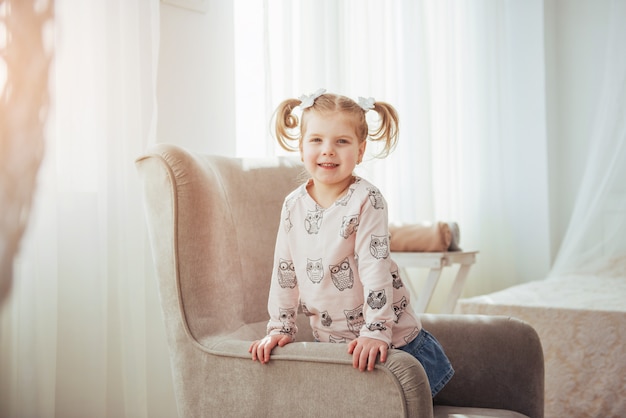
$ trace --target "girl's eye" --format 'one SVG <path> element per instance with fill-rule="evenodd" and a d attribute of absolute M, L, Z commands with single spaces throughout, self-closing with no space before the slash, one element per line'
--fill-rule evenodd
<path fill-rule="evenodd" d="M 340 139 L 339 138 L 338 143 L 343 144 L 347 144 L 350 142 L 346 139 Z"/>
<path fill-rule="evenodd" d="M 321 140 L 320 138 L 314 137 L 310 139 L 310 142 L 320 142 Z"/>

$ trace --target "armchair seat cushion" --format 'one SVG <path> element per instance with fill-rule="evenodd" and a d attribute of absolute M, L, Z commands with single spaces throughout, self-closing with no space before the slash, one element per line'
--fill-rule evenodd
<path fill-rule="evenodd" d="M 514 411 L 498 409 L 477 408 L 465 407 L 443 406 L 436 406 L 434 409 L 434 418 L 528 418 L 527 416 Z"/>

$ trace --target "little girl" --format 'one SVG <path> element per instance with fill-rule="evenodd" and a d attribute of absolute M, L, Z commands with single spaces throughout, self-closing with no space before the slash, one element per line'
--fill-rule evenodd
<path fill-rule="evenodd" d="M 353 174 L 354 167 L 361 162 L 366 148 L 366 140 L 384 141 L 383 157 L 392 151 L 397 141 L 398 117 L 395 109 L 387 103 L 360 98 L 358 103 L 344 96 L 328 94 L 322 89 L 312 95 L 283 101 L 276 110 L 276 135 L 280 145 L 287 150 L 296 150 L 288 141 L 297 141 L 302 160 L 310 179 L 287 196 L 284 202 L 275 250 L 274 263 L 268 306 L 270 318 L 267 328 L 268 334 L 264 339 L 253 342 L 249 350 L 253 360 L 266 364 L 274 347 L 294 342 L 296 331 L 296 316 L 299 306 L 310 321 L 316 342 L 347 343 L 347 352 L 352 355 L 354 367 L 362 370 L 373 370 L 378 356 L 385 363 L 389 347 L 401 349 L 415 356 L 425 368 L 433 397 L 449 380 L 454 372 L 438 341 L 421 327 L 421 322 L 411 308 L 409 292 L 401 280 L 396 263 L 390 258 L 387 207 L 381 192 L 368 181 Z M 380 118 L 380 127 L 370 133 L 365 114 L 370 110 L 376 111 Z M 300 128 L 297 134 L 298 117 L 291 112 L 298 106 L 302 111 Z"/>

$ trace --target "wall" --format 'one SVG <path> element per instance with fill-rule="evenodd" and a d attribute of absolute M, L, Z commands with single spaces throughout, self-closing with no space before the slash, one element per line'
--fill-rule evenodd
<path fill-rule="evenodd" d="M 233 4 L 229 1 L 213 0 L 203 0 L 207 5 L 207 12 L 198 12 L 161 2 L 161 31 L 157 89 L 158 110 L 157 141 L 174 143 L 197 151 L 230 156 L 235 156 L 234 64 Z"/>

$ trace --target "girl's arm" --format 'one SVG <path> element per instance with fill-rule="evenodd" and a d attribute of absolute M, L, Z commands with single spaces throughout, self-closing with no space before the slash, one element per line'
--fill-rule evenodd
<path fill-rule="evenodd" d="M 376 199 L 369 199 L 362 205 L 359 224 L 355 241 L 355 250 L 359 258 L 358 264 L 359 276 L 363 286 L 364 302 L 363 309 L 365 324 L 360 331 L 360 336 L 348 344 L 348 353 L 353 356 L 353 366 L 361 371 L 374 369 L 377 359 L 384 363 L 387 358 L 387 353 L 392 341 L 392 329 L 395 317 L 393 310 L 393 279 L 391 275 L 391 264 L 389 254 L 389 238 L 387 208 L 386 202 L 378 190 L 371 189 L 376 195 Z"/>
<path fill-rule="evenodd" d="M 391 262 L 389 246 L 389 238 L 387 204 L 383 197 L 378 190 L 372 188 L 371 193 L 376 195 L 376 199 L 366 199 L 361 208 L 360 220 L 355 242 L 355 250 L 358 255 L 358 268 L 359 276 L 363 286 L 363 296 L 364 300 L 363 311 L 365 323 L 361 330 L 360 336 L 380 340 L 390 346 L 392 339 L 392 329 L 394 324 L 395 316 L 393 309 L 393 278 L 391 274 Z"/>
<path fill-rule="evenodd" d="M 278 229 L 274 255 L 274 262 L 273 266 L 268 304 L 268 308 L 270 319 L 267 329 L 268 334 L 282 334 L 291 336 L 293 338 L 297 332 L 296 321 L 299 299 L 299 292 L 296 274 L 292 256 L 289 244 L 289 235 L 293 229 L 289 227 L 291 222 L 288 220 L 289 212 L 284 204 L 281 213 L 281 221 Z"/>

